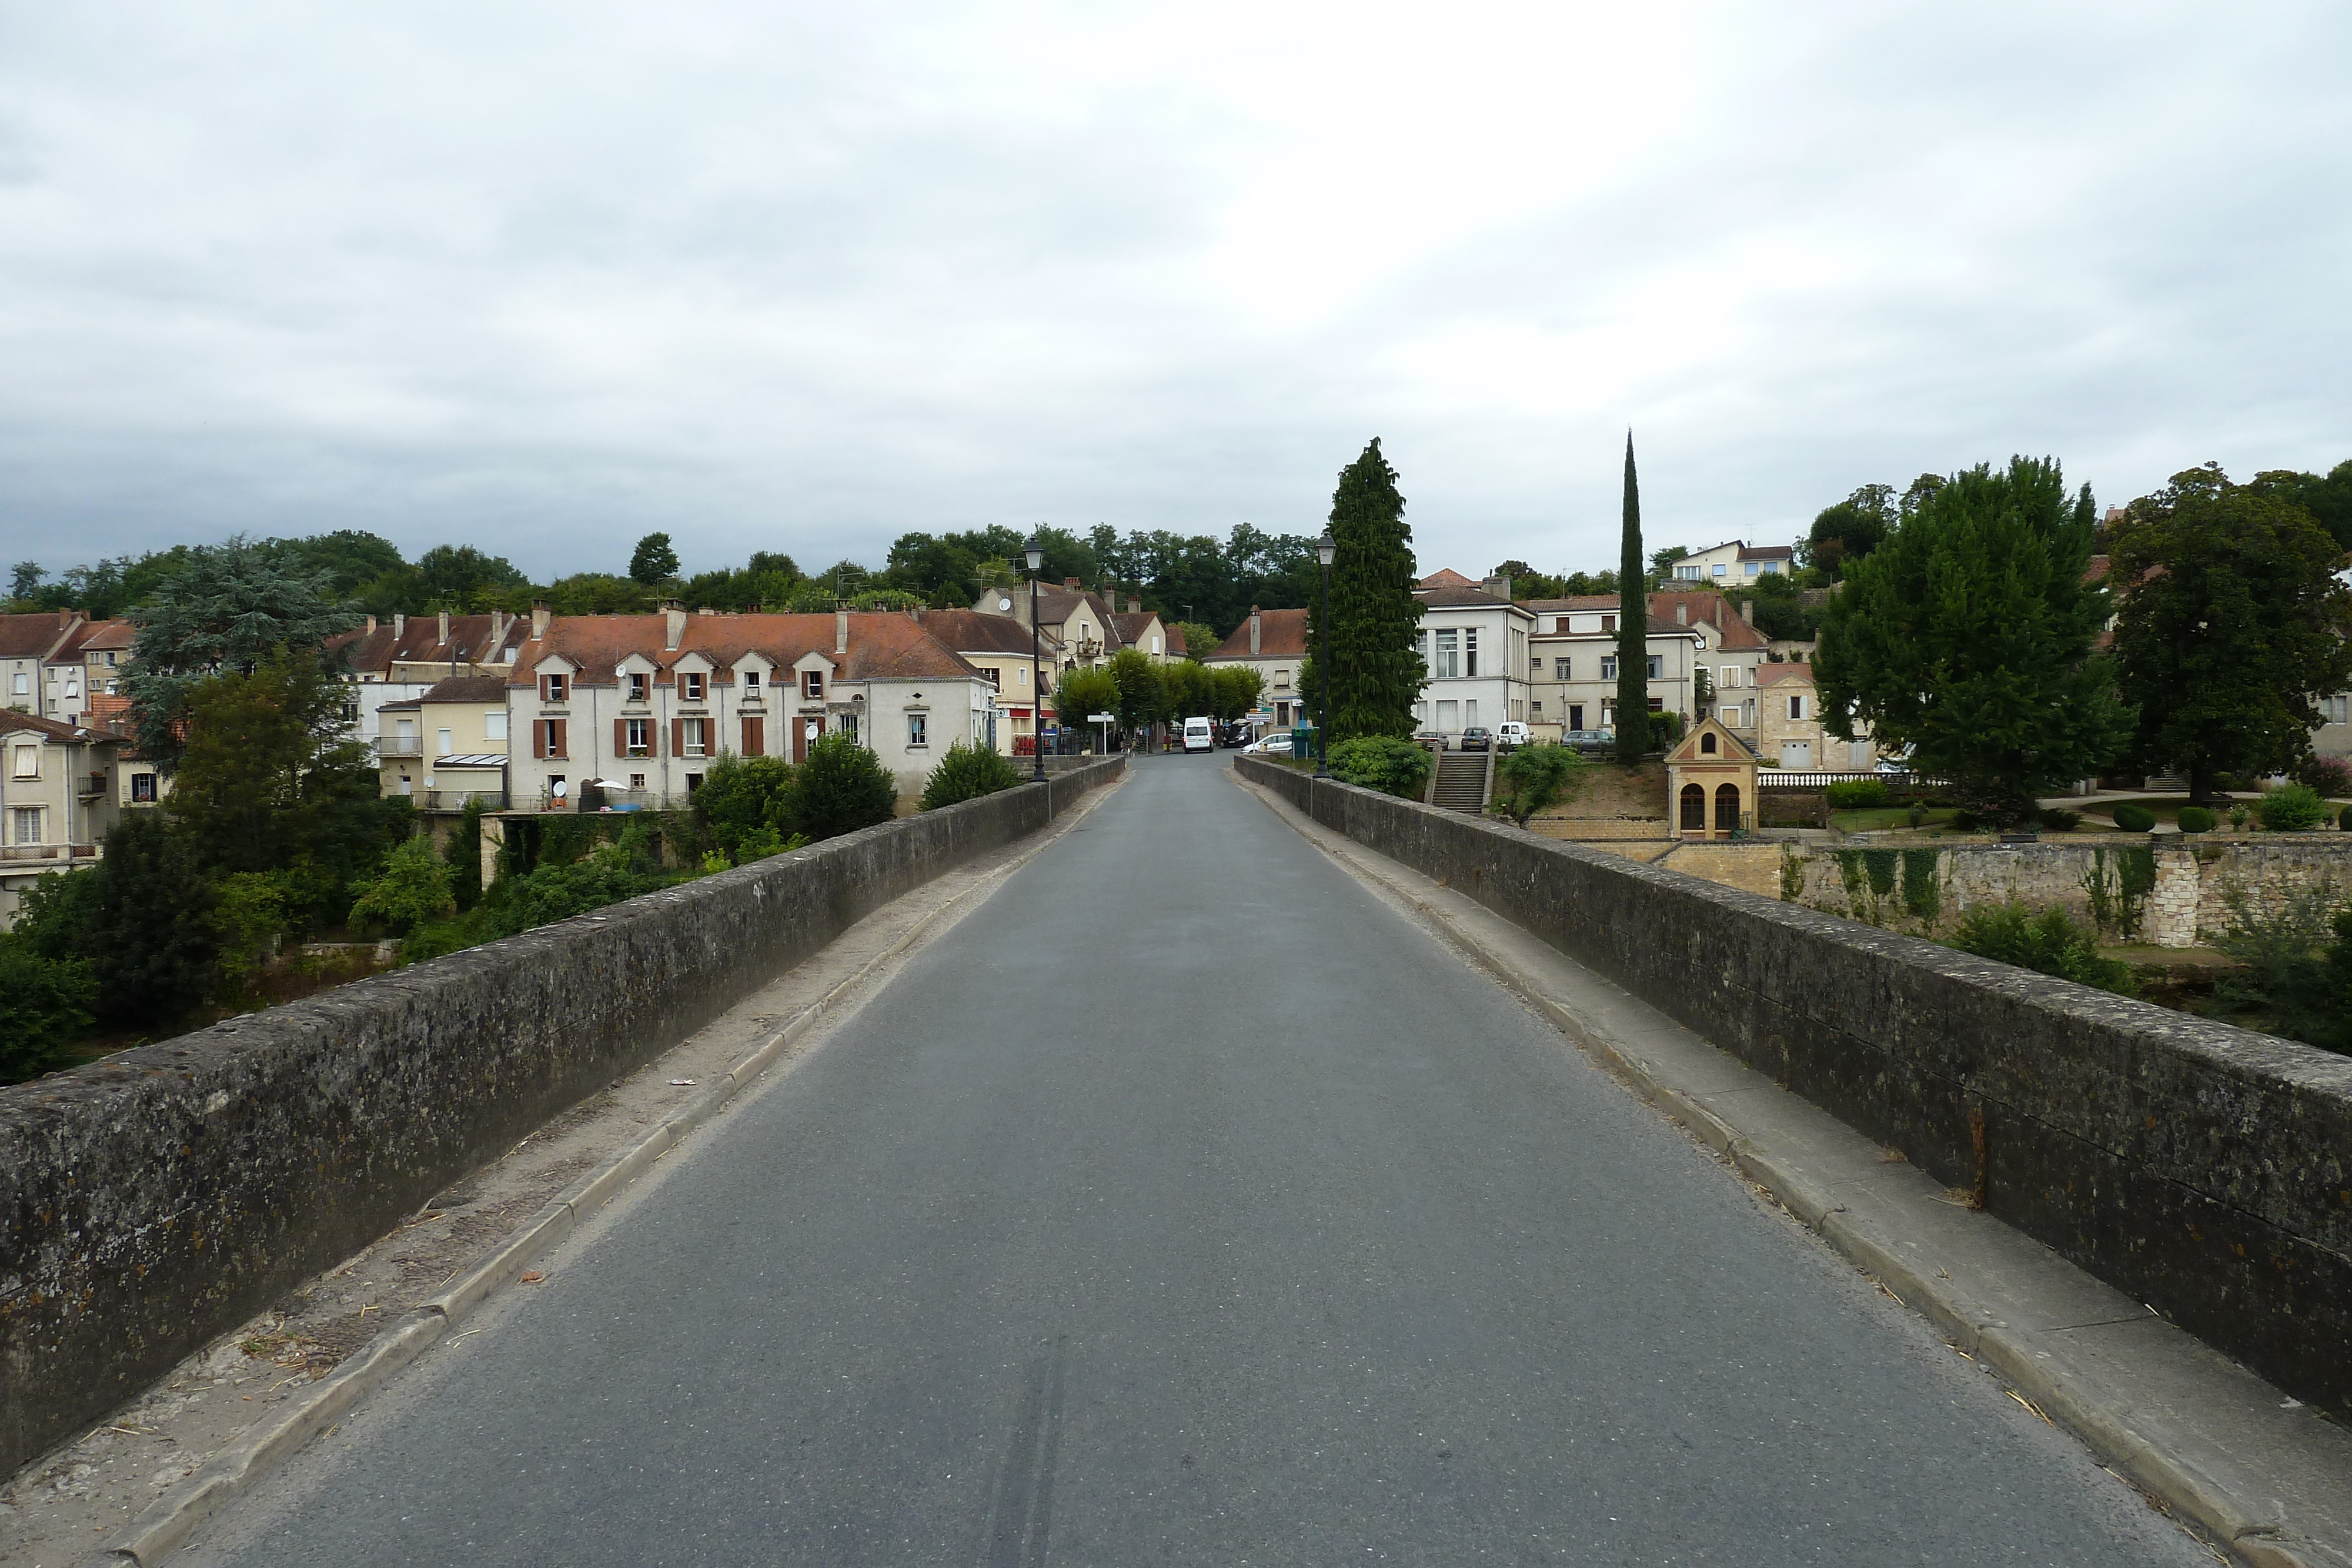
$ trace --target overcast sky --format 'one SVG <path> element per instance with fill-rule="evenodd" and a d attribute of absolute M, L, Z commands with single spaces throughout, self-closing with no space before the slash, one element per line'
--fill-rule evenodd
<path fill-rule="evenodd" d="M 1635 430 L 1650 544 L 1788 540 L 1854 486 L 2033 452 L 2122 502 L 2192 463 L 2323 469 L 2352 455 L 2352 7 L 2301 5 L 1308 5 L 1214 0 L 1155 5 L 415 3 L 368 7 L 242 0 L 0 4 L 0 557 L 51 566 L 228 534 L 373 528 L 413 554 L 444 539 L 488 547 L 539 577 L 623 566 L 638 534 L 669 530 L 690 572 L 782 548 L 811 570 L 846 554 L 877 566 L 898 533 L 987 525 L 1319 531 L 1337 471 L 1376 434 L 1401 473 L 1424 569 L 1613 565 L 1622 440 Z"/>

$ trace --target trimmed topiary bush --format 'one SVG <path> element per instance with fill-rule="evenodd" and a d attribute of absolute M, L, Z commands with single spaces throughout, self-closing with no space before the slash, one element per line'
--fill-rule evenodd
<path fill-rule="evenodd" d="M 1835 782 L 1827 785 L 1826 795 L 1829 807 L 1834 810 L 1871 809 L 1889 804 L 1889 789 L 1885 780 L 1873 779 Z"/>
<path fill-rule="evenodd" d="M 919 805 L 922 810 L 930 810 L 1014 787 L 1022 780 L 1011 761 L 992 748 L 960 740 L 953 743 L 929 776 Z"/>
<path fill-rule="evenodd" d="M 2113 808 L 2111 816 L 2117 828 L 2129 832 L 2149 832 L 2155 828 L 2157 820 L 2152 811 L 2138 804 L 2126 802 Z"/>
<path fill-rule="evenodd" d="M 2326 806 L 2317 791 L 2307 785 L 2292 784 L 2269 791 L 2255 803 L 2254 811 L 2263 829 L 2275 831 L 2301 831 L 2314 827 L 2326 818 Z"/>
<path fill-rule="evenodd" d="M 2042 808 L 2037 814 L 2040 828 L 2045 831 L 2063 832 L 2074 831 L 2080 823 L 2083 815 L 2078 811 L 2062 808 Z"/>
<path fill-rule="evenodd" d="M 2179 810 L 2178 818 L 2179 826 L 2183 833 L 2201 833 L 2212 831 L 2216 825 L 2216 819 L 2213 812 L 2202 807 L 2186 806 Z M 2347 808 L 2347 815 L 2352 817 L 2352 808 Z"/>

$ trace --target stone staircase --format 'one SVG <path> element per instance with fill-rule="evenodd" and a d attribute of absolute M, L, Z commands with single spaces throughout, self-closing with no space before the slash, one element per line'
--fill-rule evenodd
<path fill-rule="evenodd" d="M 1482 815 L 1486 806 L 1491 754 L 1446 752 L 1439 754 L 1433 792 L 1429 802 L 1440 808 L 1473 815 Z"/>

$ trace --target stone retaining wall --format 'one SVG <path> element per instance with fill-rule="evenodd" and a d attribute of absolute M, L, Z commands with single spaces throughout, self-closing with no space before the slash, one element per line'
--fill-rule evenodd
<path fill-rule="evenodd" d="M 1590 848 L 1262 766 L 1244 757 L 1238 768 L 1334 829 L 1481 902 L 1955 1187 L 1984 1190 L 1990 1210 L 2309 1402 L 2350 1415 L 2352 1410 L 2352 1058 L 2185 1016 Z"/>
<path fill-rule="evenodd" d="M 2016 900 L 2039 907 L 2062 906 L 2079 918 L 2094 920 L 2103 899 L 2106 931 L 2166 946 L 2189 946 L 2231 926 L 2240 910 L 2273 916 L 2300 895 L 2352 897 L 2352 834 L 2332 832 L 2288 835 L 2116 836 L 2105 844 L 2064 840 L 2031 844 L 1875 845 L 1797 850 L 1795 902 L 1875 925 L 1915 930 L 1937 930 L 1972 904 Z M 1911 894 L 1924 873 L 1935 880 L 1934 919 L 1919 917 L 1929 900 Z"/>
<path fill-rule="evenodd" d="M 883 904 L 980 853 L 1017 841 L 1125 769 L 1118 757 L 989 797 L 887 823 L 0 1092 L 0 1465 L 12 1469 L 95 1418 L 298 1282 L 373 1240 L 459 1176 L 498 1156 L 519 1138 L 691 1033 Z"/>

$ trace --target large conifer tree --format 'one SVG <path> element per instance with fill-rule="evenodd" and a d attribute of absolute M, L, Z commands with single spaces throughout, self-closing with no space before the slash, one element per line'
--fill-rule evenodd
<path fill-rule="evenodd" d="M 1629 430 L 1624 461 L 1617 656 L 1616 745 L 1619 760 L 1629 765 L 1639 761 L 1650 747 L 1650 726 L 1647 703 L 1646 589 L 1634 452 Z"/>
<path fill-rule="evenodd" d="M 1425 671 L 1415 643 L 1423 606 L 1413 595 L 1417 569 L 1403 516 L 1405 503 L 1376 437 L 1355 462 L 1341 472 L 1329 518 L 1336 556 L 1330 569 L 1328 658 L 1316 616 L 1309 616 L 1309 642 L 1318 679 L 1329 680 L 1329 744 L 1362 736 L 1411 736 L 1415 730 L 1414 705 L 1420 696 Z"/>

